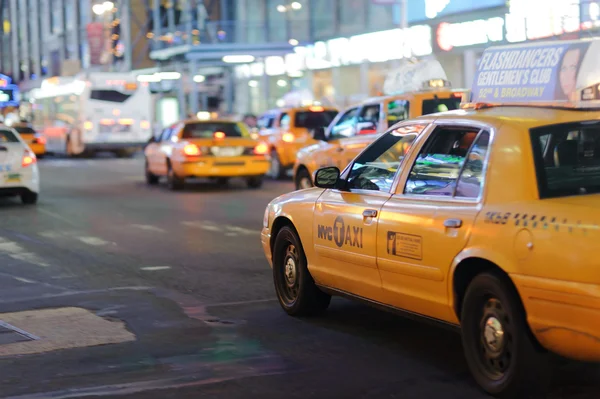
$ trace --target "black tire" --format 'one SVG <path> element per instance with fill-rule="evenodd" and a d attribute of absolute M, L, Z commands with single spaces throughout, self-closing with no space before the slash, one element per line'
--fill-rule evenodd
<path fill-rule="evenodd" d="M 167 183 L 170 190 L 175 191 L 179 191 L 183 189 L 185 184 L 185 179 L 180 177 L 176 175 L 171 166 L 170 161 L 167 166 L 168 169 L 167 174 Z"/>
<path fill-rule="evenodd" d="M 159 177 L 151 172 L 150 172 L 148 167 L 148 163 L 146 160 L 145 165 L 145 173 L 146 183 L 149 185 L 155 185 L 159 183 Z"/>
<path fill-rule="evenodd" d="M 256 189 L 260 188 L 263 184 L 264 179 L 263 176 L 255 176 L 247 178 L 247 186 L 252 189 Z"/>
<path fill-rule="evenodd" d="M 21 198 L 22 203 L 26 205 L 31 205 L 36 204 L 38 199 L 38 195 L 37 193 L 28 191 L 28 192 L 21 194 L 20 198 Z"/>
<path fill-rule="evenodd" d="M 311 176 L 306 168 L 302 167 L 303 168 L 299 169 L 295 179 L 296 190 L 304 189 L 307 188 L 314 187 Z"/>
<path fill-rule="evenodd" d="M 504 398 L 517 398 L 537 390 L 543 391 L 546 386 L 548 369 L 548 362 L 528 326 L 524 309 L 516 290 L 508 278 L 499 273 L 485 272 L 475 277 L 468 287 L 463 302 L 461 314 L 462 339 L 465 356 L 473 377 L 482 389 L 493 396 Z"/>
<path fill-rule="evenodd" d="M 307 268 L 306 258 L 298 235 L 293 228 L 285 226 L 278 232 L 273 249 L 273 274 L 276 293 L 280 304 L 286 313 L 293 316 L 306 316 L 318 314 L 326 310 L 330 303 L 331 296 L 321 291 L 316 285 Z"/>
<path fill-rule="evenodd" d="M 280 159 L 276 150 L 272 149 L 270 154 L 271 160 L 271 166 L 269 170 L 268 175 L 271 179 L 279 180 L 284 178 L 286 174 L 286 169 L 282 165 Z"/>
<path fill-rule="evenodd" d="M 229 183 L 229 178 L 223 177 L 221 178 L 217 178 L 216 181 L 217 185 L 222 186 L 227 186 Z"/>

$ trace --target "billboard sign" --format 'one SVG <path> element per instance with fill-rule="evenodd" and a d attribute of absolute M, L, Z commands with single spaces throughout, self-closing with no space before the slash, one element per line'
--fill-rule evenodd
<path fill-rule="evenodd" d="M 596 100 L 600 100 L 592 89 L 600 83 L 600 71 L 597 67 L 597 59 L 600 54 L 600 40 L 577 40 L 573 41 L 557 41 L 511 46 L 492 47 L 486 50 L 480 59 L 473 85 L 472 102 L 505 103 L 543 103 L 556 102 L 563 103 Z"/>

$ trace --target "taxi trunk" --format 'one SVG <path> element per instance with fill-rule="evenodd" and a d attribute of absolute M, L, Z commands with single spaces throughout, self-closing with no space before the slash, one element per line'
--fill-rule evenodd
<path fill-rule="evenodd" d="M 0 185 L 2 188 L 0 192 L 9 193 L 11 188 L 21 187 L 24 178 L 27 177 L 26 175 L 31 173 L 31 167 L 24 167 L 26 161 L 28 166 L 30 165 L 36 160 L 29 150 L 24 150 L 23 146 L 20 142 L 14 143 L 9 142 L 9 143 L 0 142 Z M 24 160 L 26 156 L 28 160 Z"/>
<path fill-rule="evenodd" d="M 267 155 L 268 147 L 265 143 L 261 143 L 251 138 L 241 137 L 229 137 L 221 139 L 185 139 L 180 148 L 182 158 L 179 165 L 174 165 L 174 171 L 181 177 L 227 177 L 260 176 L 265 174 L 269 169 L 270 161 Z"/>

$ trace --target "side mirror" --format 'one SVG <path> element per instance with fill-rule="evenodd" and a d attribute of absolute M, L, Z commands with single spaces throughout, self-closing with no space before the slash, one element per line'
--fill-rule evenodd
<path fill-rule="evenodd" d="M 316 187 L 323 188 L 327 189 L 336 187 L 340 177 L 340 170 L 336 167 L 332 166 L 318 169 L 315 174 L 314 181 Z"/>
<path fill-rule="evenodd" d="M 318 128 L 313 129 L 313 133 L 312 136 L 314 140 L 323 141 L 327 141 L 325 134 L 325 128 L 321 127 L 316 127 Z"/>

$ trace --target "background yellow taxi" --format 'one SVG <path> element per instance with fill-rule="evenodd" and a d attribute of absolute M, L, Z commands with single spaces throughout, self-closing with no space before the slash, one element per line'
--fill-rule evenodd
<path fill-rule="evenodd" d="M 31 125 L 27 123 L 19 123 L 11 125 L 13 129 L 14 128 L 35 154 L 37 158 L 42 158 L 46 153 L 46 138 L 41 134 L 35 131 Z"/>
<path fill-rule="evenodd" d="M 271 202 L 265 212 L 262 244 L 273 271 L 278 300 L 285 311 L 294 316 L 325 310 L 332 295 L 342 295 L 461 327 L 465 355 L 475 380 L 489 393 L 512 398 L 522 390 L 538 385 L 545 370 L 544 349 L 577 359 L 600 362 L 600 263 L 595 248 L 600 236 L 600 173 L 600 118 L 598 112 L 527 107 L 496 107 L 478 110 L 463 110 L 421 118 L 396 125 L 363 151 L 342 173 L 334 166 L 316 171 L 316 188 L 286 194 Z"/>
<path fill-rule="evenodd" d="M 460 105 L 464 90 L 449 88 L 449 82 L 441 79 L 431 79 L 423 83 L 423 90 L 419 91 L 369 99 L 358 105 L 350 107 L 340 113 L 328 128 L 318 128 L 314 130 L 313 138 L 318 141 L 298 151 L 293 169 L 294 182 L 297 189 L 308 188 L 313 186 L 312 176 L 318 168 L 326 166 L 335 166 L 342 169 L 353 159 L 369 144 L 377 137 L 370 134 L 381 133 L 396 123 L 403 120 L 433 113 L 458 109 Z"/>
<path fill-rule="evenodd" d="M 292 168 L 296 159 L 296 153 L 301 148 L 317 142 L 312 138 L 312 129 L 327 127 L 337 114 L 338 110 L 332 107 L 314 106 L 295 107 L 272 110 L 262 115 L 259 119 L 259 124 L 263 138 L 268 142 L 270 147 L 271 165 L 269 176 L 277 179 L 285 177 L 288 170 Z"/>
<path fill-rule="evenodd" d="M 217 179 L 221 184 L 225 184 L 231 177 L 241 177 L 245 179 L 249 188 L 258 188 L 262 185 L 264 176 L 270 165 L 267 144 L 251 138 L 245 124 L 238 122 L 219 120 L 202 121 L 198 120 L 188 120 L 174 124 L 163 131 L 159 137 L 154 137 L 145 149 L 145 176 L 148 184 L 157 184 L 161 176 L 165 176 L 170 188 L 174 190 L 182 189 L 186 179 L 203 177 Z"/>

